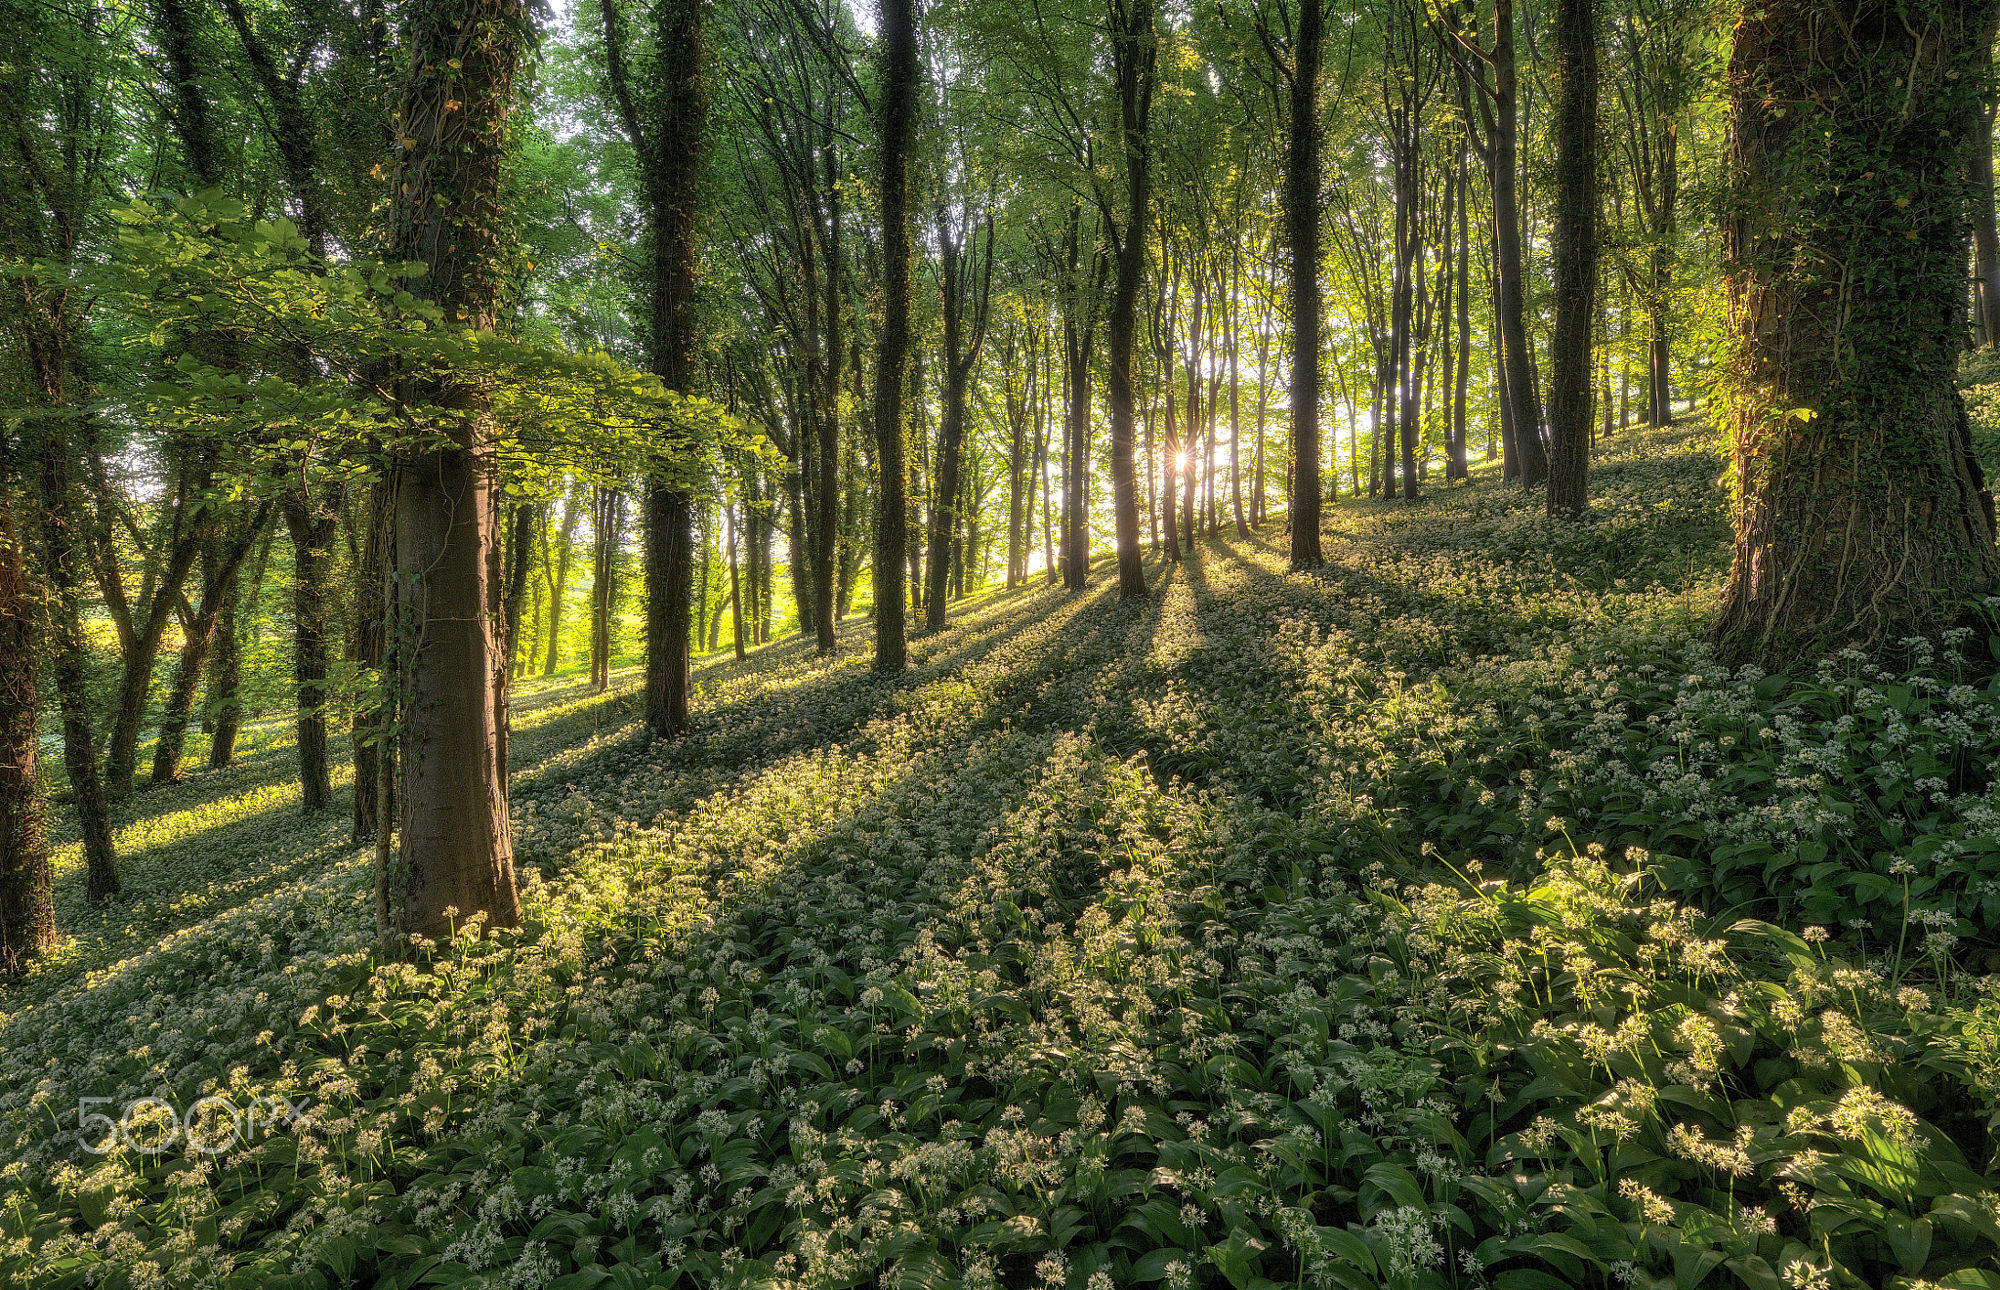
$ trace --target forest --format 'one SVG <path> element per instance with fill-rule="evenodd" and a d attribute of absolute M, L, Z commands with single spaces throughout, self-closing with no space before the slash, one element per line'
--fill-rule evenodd
<path fill-rule="evenodd" d="M 1022 1290 L 2000 1290 L 2000 548 L 1988 471 L 2000 469 L 1999 0 L 0 0 L 0 1286 L 33 1290 L 891 1288 Z"/>

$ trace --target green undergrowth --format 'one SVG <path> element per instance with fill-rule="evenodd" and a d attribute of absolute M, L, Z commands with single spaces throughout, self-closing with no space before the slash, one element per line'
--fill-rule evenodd
<path fill-rule="evenodd" d="M 0 1000 L 0 1282 L 30 1286 L 1152 1286 L 1180 1287 L 2000 1286 L 2000 1186 L 1991 1127 L 2000 1087 L 2000 995 L 1988 987 L 2000 694 L 1975 664 L 1985 641 L 1930 641 L 1893 675 L 1852 657 L 1784 678 L 1722 667 L 1701 640 L 1729 549 L 1717 463 L 1700 433 L 1680 429 L 1614 439 L 1596 462 L 1591 520 L 1559 526 L 1488 478 L 1409 506 L 1347 502 L 1330 513 L 1324 573 L 1286 575 L 1279 532 L 1211 540 L 1134 604 L 1036 587 L 978 602 L 949 631 L 915 641 L 910 676 L 875 678 L 859 635 L 829 659 L 788 643 L 706 671 L 696 733 L 673 748 L 644 742 L 618 697 L 550 687 L 517 721 L 514 813 L 530 922 L 520 933 L 456 940 L 424 970 L 373 953 L 363 857 L 330 826 L 291 824 L 279 774 L 192 785 L 127 863 L 156 905 L 142 940 L 110 931 Z M 77 1099 L 158 1096 L 177 1109 L 210 1094 L 304 1102 L 305 1119 L 214 1153 L 81 1148 Z M 213 875 L 200 833 L 251 829 Z M 170 894 L 206 871 L 216 894 L 177 912 Z"/>

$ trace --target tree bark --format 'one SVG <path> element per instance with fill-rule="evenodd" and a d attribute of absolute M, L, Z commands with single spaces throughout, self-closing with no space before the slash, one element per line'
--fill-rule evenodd
<path fill-rule="evenodd" d="M 1109 0 L 1109 13 L 1126 177 L 1126 216 L 1117 244 L 1116 276 L 1107 331 L 1108 348 L 1107 397 L 1110 413 L 1110 460 L 1113 488 L 1115 548 L 1120 599 L 1131 600 L 1147 593 L 1139 539 L 1134 461 L 1135 398 L 1133 365 L 1137 299 L 1145 264 L 1146 218 L 1150 203 L 1150 120 L 1155 80 L 1156 50 L 1152 0 Z"/>
<path fill-rule="evenodd" d="M 562 620 L 562 603 L 566 593 L 577 518 L 574 494 L 566 494 L 554 548 L 545 559 L 544 570 L 549 592 L 548 641 L 542 676 L 553 676 L 560 662 L 560 628 Z"/>
<path fill-rule="evenodd" d="M 1775 0 L 1743 11 L 1729 62 L 1728 217 L 1723 228 L 1731 351 L 1728 405 L 1737 492 L 1735 552 L 1717 629 L 1729 651 L 1774 662 L 1850 643 L 1883 643 L 1942 627 L 1999 577 L 1992 508 L 1955 381 L 1964 318 L 1965 165 L 1983 82 L 1978 37 L 1995 8 L 1993 0 L 1926 0 L 1913 22 L 1910 5 L 1886 0 Z"/>
<path fill-rule="evenodd" d="M 594 691 L 602 692 L 609 687 L 609 671 L 612 649 L 611 629 L 615 596 L 616 554 L 622 535 L 624 500 L 622 492 L 600 486 L 593 489 L 593 583 L 592 587 L 591 682 Z"/>
<path fill-rule="evenodd" d="M 1469 208 L 1472 201 L 1467 143 L 1461 136 L 1457 167 L 1458 183 L 1456 277 L 1456 344 L 1457 360 L 1452 398 L 1451 435 L 1447 472 L 1447 480 L 1469 479 L 1467 407 L 1470 379 L 1471 347 L 1471 329 Z"/>
<path fill-rule="evenodd" d="M 1090 359 L 1090 328 L 1067 322 L 1068 399 L 1064 483 L 1064 527 L 1062 548 L 1063 584 L 1069 590 L 1082 590 L 1087 586 L 1089 558 L 1088 543 L 1089 463 L 1091 366 Z"/>
<path fill-rule="evenodd" d="M 1290 243 L 1293 317 L 1290 386 L 1292 425 L 1292 484 L 1290 496 L 1290 565 L 1295 571 L 1323 565 L 1320 534 L 1321 502 L 1319 474 L 1320 318 L 1319 279 L 1320 210 L 1319 83 L 1323 35 L 1322 0 L 1300 0 L 1290 87 L 1285 212 Z"/>
<path fill-rule="evenodd" d="M 1555 109 L 1556 145 L 1552 255 L 1555 315 L 1549 366 L 1550 443 L 1546 507 L 1553 518 L 1581 516 L 1588 504 L 1587 476 L 1593 428 L 1592 339 L 1596 316 L 1598 187 L 1597 164 L 1598 102 L 1598 58 L 1594 0 L 1554 0 L 1553 19 L 1557 90 Z"/>
<path fill-rule="evenodd" d="M 1496 325 L 1499 332 L 1508 415 L 1502 430 L 1510 430 L 1521 485 L 1529 491 L 1543 486 L 1547 468 L 1541 436 L 1541 417 L 1527 339 L 1523 251 L 1517 190 L 1519 97 L 1512 0 L 1494 0 L 1494 35 L 1490 61 L 1493 71 L 1493 126 L 1487 154 L 1495 246 Z"/>
<path fill-rule="evenodd" d="M 1008 432 L 1007 446 L 1008 493 L 1006 588 L 1011 591 L 1018 586 L 1023 576 L 1022 502 L 1024 439 L 1027 432 L 1027 406 L 1032 393 L 1033 362 L 1030 354 L 1029 369 L 1024 385 L 1016 365 L 1019 350 L 1011 338 L 1005 350 L 1003 378 Z"/>
<path fill-rule="evenodd" d="M 1973 215 L 1976 315 L 1980 327 L 1982 345 L 2000 350 L 2000 213 L 1996 213 L 1995 176 L 1992 136 L 1994 115 L 1982 106 L 1975 105 L 1975 136 L 1967 152 L 1973 180 Z M 1982 46 L 1990 51 L 1992 42 L 1989 36 Z"/>
<path fill-rule="evenodd" d="M 227 584 L 223 603 L 217 620 L 214 663 L 209 671 L 204 723 L 209 737 L 208 766 L 219 769 L 231 763 L 242 718 L 240 675 L 241 651 L 238 622 L 238 610 L 241 599 L 242 579 L 240 575 Z M 267 551 L 271 530 L 267 525 L 265 540 Z"/>
<path fill-rule="evenodd" d="M 959 530 L 967 391 L 984 339 L 991 282 L 993 246 L 990 218 L 986 226 L 984 274 L 979 270 L 977 231 L 952 233 L 949 211 L 940 209 L 940 303 L 943 316 L 943 406 L 939 437 L 936 487 L 932 501 L 926 589 L 924 599 L 925 626 L 928 631 L 942 630 L 946 616 L 946 586 L 954 534 Z"/>
<path fill-rule="evenodd" d="M 268 516 L 268 506 L 247 523 L 217 559 L 211 554 L 204 574 L 201 598 L 192 621 L 187 625 L 174 679 L 156 740 L 149 784 L 158 785 L 176 782 L 196 694 L 221 616 L 228 601 L 241 562 L 263 528 Z"/>
<path fill-rule="evenodd" d="M 351 735 L 354 778 L 353 840 L 359 843 L 374 839 L 381 827 L 381 818 L 392 806 L 377 790 L 383 779 L 379 762 L 393 759 L 393 753 L 384 742 L 392 703 L 388 658 L 388 632 L 391 622 L 388 550 L 390 536 L 392 493 L 386 480 L 377 480 L 369 486 L 366 510 L 361 522 L 365 527 L 361 558 L 356 573 L 357 663 L 373 674 L 373 685 L 354 710 Z"/>
<path fill-rule="evenodd" d="M 908 503 L 903 408 L 909 341 L 909 286 L 908 154 L 914 123 L 919 71 L 914 0 L 883 0 L 881 7 L 882 77 L 879 99 L 880 163 L 879 199 L 882 224 L 883 320 L 877 343 L 873 414 L 878 476 L 878 505 L 872 575 L 875 635 L 874 669 L 882 674 L 899 674 L 907 665 L 903 566 L 907 558 Z"/>
<path fill-rule="evenodd" d="M 637 153 L 650 247 L 646 338 L 649 366 L 669 389 L 691 394 L 694 377 L 697 181 L 708 101 L 701 68 L 704 55 L 703 0 L 655 0 L 652 10 L 653 79 L 643 114 L 626 81 L 616 4 L 601 5 L 608 66 L 615 101 L 627 138 Z M 678 739 L 690 730 L 693 538 L 694 500 L 685 489 L 655 478 L 645 485 L 643 503 L 646 600 L 646 723 L 656 738 Z"/>
<path fill-rule="evenodd" d="M 510 676 L 525 675 L 529 669 L 534 643 L 532 636 L 527 645 L 528 659 L 522 658 L 522 627 L 539 524 L 541 507 L 534 503 L 516 502 L 509 517 L 505 565 L 506 638 L 504 647 Z"/>
<path fill-rule="evenodd" d="M 55 944 L 52 874 L 44 831 L 39 780 L 39 713 L 34 675 L 35 611 L 26 582 L 21 553 L 10 519 L 0 510 L 0 976 L 17 973 Z"/>
<path fill-rule="evenodd" d="M 490 926 L 514 926 L 520 917 L 507 806 L 505 637 L 496 502 L 498 472 L 488 398 L 478 386 L 448 379 L 416 383 L 411 402 L 438 408 L 441 443 L 399 464 L 395 494 L 395 559 L 406 641 L 397 642 L 402 733 L 400 817 L 403 934 L 438 939 L 477 914 Z M 393 247 L 398 258 L 427 266 L 417 285 L 450 319 L 489 329 L 497 318 L 506 231 L 498 213 L 517 73 L 533 22 L 523 0 L 428 0 L 409 10 L 405 40 L 409 61 L 395 123 L 402 144 L 392 198 Z"/>
<path fill-rule="evenodd" d="M 301 810 L 310 813 L 331 809 L 332 801 L 327 752 L 326 690 L 327 668 L 325 644 L 328 587 L 325 572 L 329 546 L 334 536 L 334 516 L 313 511 L 311 498 L 302 491 L 287 495 L 281 506 L 294 550 L 293 607 L 296 753 L 302 794 Z"/>

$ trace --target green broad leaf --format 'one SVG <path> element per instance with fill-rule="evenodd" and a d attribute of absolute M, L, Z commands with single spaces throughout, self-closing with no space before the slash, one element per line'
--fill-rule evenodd
<path fill-rule="evenodd" d="M 1370 1216 L 1382 1209 L 1396 1207 L 1413 1207 L 1428 1210 L 1428 1204 L 1420 1185 L 1411 1171 L 1402 1165 L 1384 1161 L 1370 1166 L 1363 1175 L 1363 1195 L 1367 1197 L 1370 1187 L 1379 1193 L 1372 1203 L 1364 1202 L 1364 1212 Z"/>
<path fill-rule="evenodd" d="M 1914 1275 L 1923 1269 L 1929 1258 L 1933 1240 L 1933 1225 L 1928 1219 L 1904 1219 L 1891 1216 L 1881 1226 L 1881 1235 L 1896 1257 L 1900 1268 L 1906 1275 Z"/>
<path fill-rule="evenodd" d="M 1496 1274 L 1492 1283 L 1494 1290 L 1574 1290 L 1576 1282 L 1563 1280 L 1537 1269 L 1509 1269 Z"/>
<path fill-rule="evenodd" d="M 602 1267 L 593 1264 L 592 1266 L 560 1276 L 548 1283 L 550 1290 L 589 1290 L 610 1280 L 610 1273 Z"/>
<path fill-rule="evenodd" d="M 2000 1272 L 1973 1268 L 1953 1271 L 1942 1276 L 1934 1283 L 1944 1290 L 2000 1290 Z"/>

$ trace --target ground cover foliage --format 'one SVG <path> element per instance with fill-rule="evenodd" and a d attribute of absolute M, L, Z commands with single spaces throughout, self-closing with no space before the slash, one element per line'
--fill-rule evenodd
<path fill-rule="evenodd" d="M 1785 678 L 1722 666 L 1702 639 L 1728 556 L 1724 496 L 1705 431 L 1687 427 L 1615 439 L 1596 467 L 1593 517 L 1564 525 L 1487 479 L 1411 507 L 1351 502 L 1330 513 L 1325 574 L 1287 576 L 1280 534 L 1210 541 L 1138 605 L 1038 588 L 976 602 L 893 682 L 869 674 L 865 639 L 829 660 L 788 645 L 706 669 L 694 736 L 670 749 L 640 739 L 622 699 L 554 685 L 529 694 L 516 718 L 514 820 L 529 919 L 521 933 L 444 944 L 426 969 L 374 951 L 365 856 L 284 801 L 278 750 L 141 803 L 129 868 L 148 916 L 130 936 L 78 918 L 76 859 L 62 862 L 64 923 L 79 940 L 0 1000 L 0 1281 L 26 1286 L 1157 1286 L 2000 1286 L 2000 1178 L 1991 1126 L 2000 1094 L 2000 991 L 1987 979 L 2000 857 L 1990 766 L 2000 747 L 2000 693 L 1980 631 L 1905 646 L 1893 668 L 1850 655 Z M 215 1153 L 81 1148 L 78 1098 L 159 1096 L 177 1108 L 214 1093 L 305 1101 L 306 1119 Z"/>

